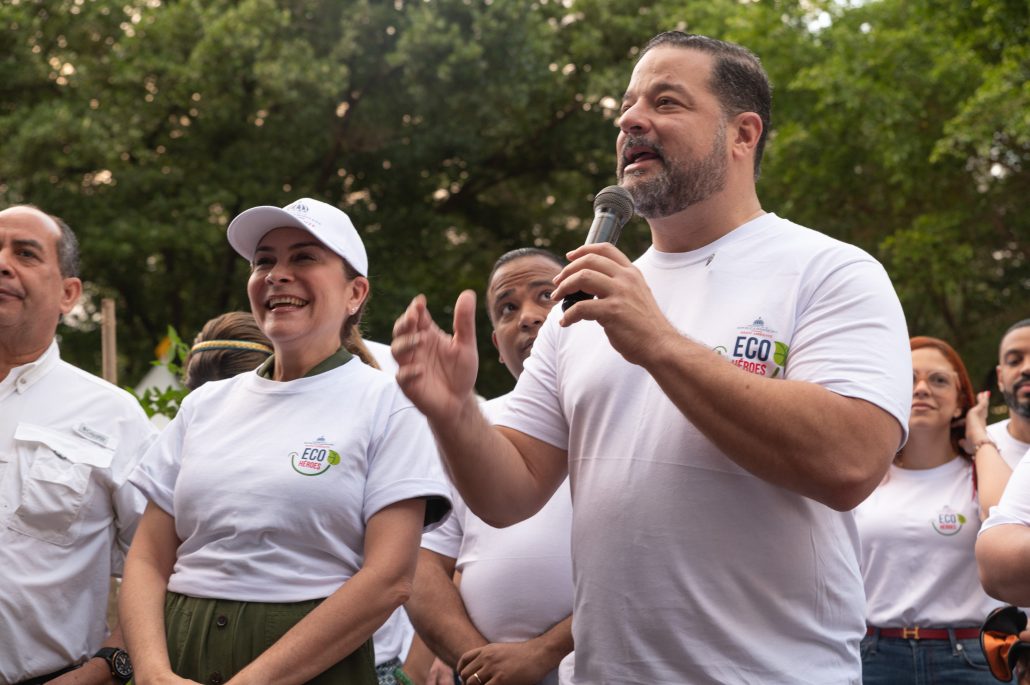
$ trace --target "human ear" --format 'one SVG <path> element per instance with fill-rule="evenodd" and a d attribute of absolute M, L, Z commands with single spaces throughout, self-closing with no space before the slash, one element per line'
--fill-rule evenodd
<path fill-rule="evenodd" d="M 352 296 L 356 301 L 354 307 L 359 308 L 366 299 L 370 291 L 370 282 L 364 277 L 358 276 L 349 283 Z"/>
<path fill-rule="evenodd" d="M 64 315 L 68 314 L 77 303 L 82 293 L 82 284 L 80 279 L 75 277 L 69 277 L 64 279 L 62 285 L 61 308 L 61 313 Z"/>
<path fill-rule="evenodd" d="M 733 141 L 734 146 L 740 145 L 753 150 L 757 145 L 761 137 L 764 127 L 761 118 L 757 113 L 751 112 L 744 112 L 739 114 L 735 117 L 736 129 L 736 134 Z"/>

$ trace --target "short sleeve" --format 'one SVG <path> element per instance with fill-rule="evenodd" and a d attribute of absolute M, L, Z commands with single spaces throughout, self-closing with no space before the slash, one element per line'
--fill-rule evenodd
<path fill-rule="evenodd" d="M 561 315 L 561 307 L 555 306 L 551 311 L 534 342 L 532 353 L 526 362 L 514 390 L 507 396 L 505 408 L 493 419 L 495 424 L 510 427 L 563 450 L 568 450 L 569 428 L 559 397 L 557 355 L 558 322 Z"/>
<path fill-rule="evenodd" d="M 398 389 L 394 386 L 386 417 L 369 450 L 369 466 L 362 514 L 366 523 L 377 512 L 387 506 L 407 499 L 426 498 L 425 530 L 431 530 L 441 523 L 450 511 L 450 490 L 431 431 L 425 418 L 415 407 L 402 398 Z"/>
<path fill-rule="evenodd" d="M 463 524 L 466 508 L 463 501 L 457 491 L 452 486 L 451 490 L 452 514 L 437 528 L 422 535 L 421 547 L 453 559 L 458 558 L 464 534 Z"/>
<path fill-rule="evenodd" d="M 990 528 L 1000 525 L 1010 524 L 1030 526 L 1030 451 L 1020 461 L 1009 480 L 998 504 L 990 509 L 989 518 L 981 525 L 980 533 Z"/>
<path fill-rule="evenodd" d="M 899 301 L 888 276 L 880 264 L 856 248 L 846 246 L 853 254 L 842 259 L 839 252 L 832 250 L 817 255 L 810 266 L 812 272 L 800 294 L 795 328 L 786 365 L 785 378 L 814 383 L 840 395 L 865 400 L 888 412 L 897 420 L 903 431 L 902 445 L 907 436 L 911 399 L 911 355 L 905 318 Z"/>
<path fill-rule="evenodd" d="M 129 477 L 129 482 L 141 491 L 145 497 L 174 518 L 174 488 L 182 463 L 182 454 L 191 398 L 187 397 L 177 415 L 158 436 Z"/>

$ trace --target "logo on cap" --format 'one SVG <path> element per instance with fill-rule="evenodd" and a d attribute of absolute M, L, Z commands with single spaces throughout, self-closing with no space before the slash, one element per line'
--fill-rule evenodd
<path fill-rule="evenodd" d="M 301 212 L 308 212 L 309 210 L 308 206 L 301 202 L 296 202 L 287 209 L 289 209 Z"/>

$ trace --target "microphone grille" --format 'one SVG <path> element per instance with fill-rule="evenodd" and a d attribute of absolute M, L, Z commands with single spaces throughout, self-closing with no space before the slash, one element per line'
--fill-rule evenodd
<path fill-rule="evenodd" d="M 618 219 L 620 225 L 624 225 L 634 214 L 634 205 L 632 197 L 625 188 L 617 185 L 613 185 L 604 188 L 596 195 L 593 204 L 595 214 L 600 211 L 607 211 L 613 213 Z"/>

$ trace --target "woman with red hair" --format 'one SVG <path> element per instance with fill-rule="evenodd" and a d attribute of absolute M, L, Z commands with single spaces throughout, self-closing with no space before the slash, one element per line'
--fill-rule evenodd
<path fill-rule="evenodd" d="M 898 455 L 881 485 L 855 510 L 862 550 L 862 570 L 866 591 L 868 633 L 862 644 L 863 684 L 945 683 L 949 685 L 994 683 L 978 643 L 980 625 L 991 610 L 1000 605 L 981 589 L 973 551 L 984 508 L 997 502 L 1005 483 L 994 474 L 1002 461 L 986 431 L 987 391 L 976 396 L 962 360 L 950 345 L 933 337 L 912 337 L 913 391 L 908 441 Z"/>

